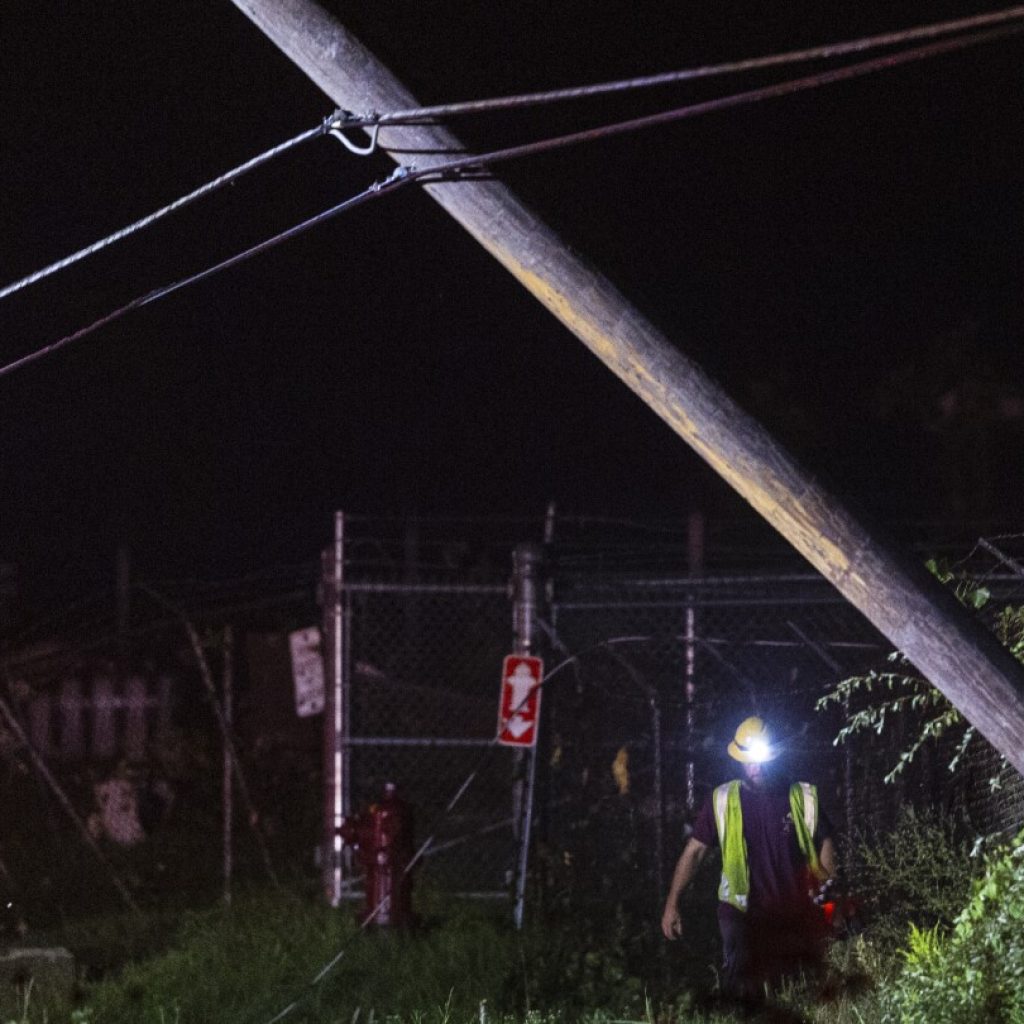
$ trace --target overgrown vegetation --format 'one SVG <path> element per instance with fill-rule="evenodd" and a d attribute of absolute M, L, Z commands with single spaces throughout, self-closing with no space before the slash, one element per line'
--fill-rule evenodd
<path fill-rule="evenodd" d="M 165 949 L 156 949 L 153 922 L 106 921 L 97 936 L 84 923 L 58 937 L 77 952 L 106 941 L 129 958 L 126 966 L 94 981 L 83 980 L 75 1010 L 61 1013 L 30 992 L 28 1008 L 8 1010 L 16 1024 L 111 1024 L 131 1021 L 140 1024 L 265 1024 L 294 999 L 300 1003 L 286 1019 L 307 1024 L 365 1024 L 369 1021 L 418 1024 L 546 1024 L 557 1020 L 601 1024 L 627 1020 L 649 1024 L 724 1024 L 740 1018 L 696 999 L 681 972 L 654 956 L 644 965 L 628 940 L 627 923 L 607 920 L 605 932 L 577 915 L 546 915 L 520 935 L 510 926 L 506 906 L 447 905 L 435 896 L 421 902 L 422 926 L 412 934 L 359 933 L 353 910 L 333 911 L 316 900 L 277 892 L 237 899 L 235 905 L 182 915 L 175 930 L 165 918 Z M 828 977 L 793 981 L 774 996 L 771 1013 L 759 1019 L 816 1024 L 965 1024 L 978 1020 L 1017 1023 L 1022 1005 L 1010 989 L 1024 990 L 1024 938 L 1020 928 L 1024 901 L 1024 845 L 994 857 L 964 912 L 975 864 L 965 843 L 935 816 L 907 814 L 893 833 L 863 847 L 875 870 L 877 905 L 890 908 L 889 924 L 882 928 L 878 917 L 865 934 L 834 945 Z M 318 985 L 312 979 L 342 951 L 344 955 Z M 897 952 L 907 942 L 907 922 L 917 922 L 908 954 Z M 946 998 L 949 984 L 957 987 L 955 997 Z"/>
<path fill-rule="evenodd" d="M 883 1020 L 897 1024 L 970 1024 L 977 1021 L 1017 1024 L 1024 1019 L 1024 832 L 1004 852 L 990 857 L 984 876 L 975 885 L 971 898 L 950 929 L 937 925 L 927 930 L 912 927 L 903 969 L 885 1001 Z"/>
<path fill-rule="evenodd" d="M 911 806 L 902 807 L 894 828 L 870 838 L 862 838 L 858 844 L 859 875 L 866 880 L 863 888 L 864 916 L 870 923 L 870 939 L 877 947 L 893 951 L 905 943 L 909 927 L 927 928 L 950 926 L 959 914 L 982 867 L 980 859 L 971 855 L 973 845 L 954 822 L 932 810 L 916 810 Z"/>
<path fill-rule="evenodd" d="M 354 914 L 307 901 L 291 900 L 279 896 L 246 899 L 230 910 L 216 910 L 189 916 L 172 951 L 148 961 L 129 965 L 121 975 L 89 990 L 83 1019 L 95 1024 L 128 1020 L 196 1024 L 214 1019 L 222 1023 L 268 1020 L 296 997 L 303 1003 L 292 1019 L 311 1021 L 351 1020 L 356 1012 L 410 1015 L 429 1007 L 444 1007 L 460 1019 L 477 1012 L 481 999 L 500 1004 L 509 983 L 508 965 L 516 962 L 511 934 L 498 928 L 482 913 L 464 912 L 414 935 L 375 932 L 358 934 Z M 344 949 L 344 955 L 318 985 L 310 986 L 311 980 Z"/>
<path fill-rule="evenodd" d="M 870 732 L 880 735 L 896 720 L 912 720 L 915 726 L 912 737 L 882 779 L 889 784 L 905 771 L 925 745 L 945 738 L 953 740 L 953 752 L 947 766 L 951 772 L 956 772 L 975 735 L 975 730 L 941 692 L 919 674 L 902 652 L 893 650 L 886 658 L 892 669 L 881 671 L 875 670 L 845 679 L 817 702 L 817 709 L 822 711 L 837 704 L 848 710 L 848 718 L 836 737 L 837 744 L 847 742 L 857 735 Z M 991 591 L 968 575 L 955 573 L 933 560 L 927 563 L 929 570 L 942 582 L 950 587 L 962 605 L 978 612 L 988 608 L 992 599 Z M 1024 606 L 1006 606 L 992 617 L 993 628 L 1001 643 L 1020 661 L 1024 662 Z M 998 789 L 1011 769 L 1003 758 L 999 771 L 989 779 L 992 789 Z"/>
<path fill-rule="evenodd" d="M 631 982 L 614 941 L 587 949 L 584 936 L 540 926 L 517 934 L 508 919 L 507 908 L 466 905 L 428 907 L 422 925 L 414 932 L 359 931 L 354 910 L 334 911 L 317 901 L 277 893 L 251 896 L 230 907 L 186 914 L 166 950 L 131 961 L 101 980 L 83 983 L 70 1018 L 76 1024 L 200 1024 L 263 1024 L 295 1000 L 299 1002 L 287 1020 L 316 1024 L 333 1024 L 381 1020 L 427 1022 L 564 1021 L 646 1020 L 662 1024 L 726 1020 L 720 1015 L 693 1012 L 686 997 L 659 1002 L 638 979 Z M 28 1008 L 14 1020 L 53 1024 L 70 1017 L 30 996 Z M 314 984 L 317 973 L 337 958 L 335 966 Z"/>
<path fill-rule="evenodd" d="M 972 1024 L 976 1021 L 1011 1024 L 1024 1023 L 1024 832 L 1008 845 L 990 845 L 987 861 L 976 856 L 985 837 L 965 835 L 956 821 L 906 808 L 892 832 L 860 847 L 864 876 L 871 879 L 875 919 L 867 937 L 859 940 L 854 949 L 875 976 L 874 994 L 861 999 L 855 1010 L 858 1020 L 867 1024 Z M 882 735 L 896 720 L 909 727 L 909 739 L 883 778 L 889 784 L 905 773 L 925 744 L 944 740 L 950 753 L 947 768 L 956 774 L 975 738 L 974 729 L 940 692 L 920 676 L 902 653 L 892 652 L 887 659 L 892 668 L 846 679 L 818 702 L 819 709 L 840 705 L 848 716 L 836 742 L 846 742 L 863 733 Z M 992 593 L 976 581 L 931 562 L 929 568 L 968 608 L 986 612 L 999 641 L 1020 661 L 1024 662 L 1024 606 L 1012 606 L 991 610 Z M 994 790 L 1000 789 L 1013 770 L 1003 758 L 988 784 Z M 895 967 L 886 967 L 894 950 L 899 953 Z"/>

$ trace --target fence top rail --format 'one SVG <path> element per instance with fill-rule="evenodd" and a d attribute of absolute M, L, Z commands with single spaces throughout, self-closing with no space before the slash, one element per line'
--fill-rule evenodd
<path fill-rule="evenodd" d="M 402 595 L 437 595 L 442 594 L 467 595 L 507 596 L 508 591 L 507 584 L 413 583 L 373 582 L 364 581 L 360 582 L 346 582 L 342 589 L 349 593 L 397 594 Z"/>
<path fill-rule="evenodd" d="M 345 739 L 345 743 L 351 746 L 382 747 L 490 747 L 496 745 L 495 737 L 465 738 L 438 737 L 362 736 L 350 736 Z"/>
<path fill-rule="evenodd" d="M 764 647 L 790 649 L 801 649 L 810 646 L 804 640 L 753 639 L 752 640 L 708 637 L 696 637 L 699 642 L 710 645 L 736 647 Z M 819 647 L 867 651 L 876 651 L 882 646 L 879 642 L 840 640 L 828 640 L 815 638 L 815 642 Z"/>
<path fill-rule="evenodd" d="M 593 611 L 619 609 L 644 609 L 663 608 L 684 609 L 689 606 L 698 609 L 705 607 L 792 606 L 841 606 L 849 603 L 839 595 L 832 597 L 794 594 L 790 595 L 778 595 L 755 598 L 734 597 L 708 598 L 699 597 L 688 599 L 682 595 L 677 597 L 638 601 L 625 599 L 601 601 L 588 600 L 576 601 L 555 600 L 554 606 L 557 611 Z"/>
<path fill-rule="evenodd" d="M 754 574 L 736 573 L 725 575 L 710 576 L 696 575 L 678 575 L 659 577 L 641 577 L 634 575 L 618 577 L 610 576 L 597 580 L 581 575 L 575 580 L 579 585 L 594 589 L 605 588 L 681 589 L 686 590 L 703 587 L 793 584 L 806 584 L 831 586 L 819 573 L 794 573 Z"/>

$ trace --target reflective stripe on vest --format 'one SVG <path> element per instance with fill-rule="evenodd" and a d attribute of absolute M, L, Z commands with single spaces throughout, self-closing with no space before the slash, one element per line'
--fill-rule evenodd
<path fill-rule="evenodd" d="M 818 820 L 818 799 L 816 787 L 805 783 L 793 783 L 790 792 L 790 804 L 798 844 L 814 877 L 820 880 L 824 878 L 825 873 L 821 867 L 817 851 L 813 839 Z"/>
<path fill-rule="evenodd" d="M 749 894 L 749 871 L 746 842 L 743 834 L 739 779 L 716 787 L 713 793 L 713 807 L 722 857 L 722 871 L 718 895 L 720 901 L 728 903 L 742 911 L 747 911 Z M 818 799 L 816 786 L 798 782 L 791 785 L 789 793 L 790 810 L 798 845 L 813 874 L 821 878 L 822 871 L 813 839 L 818 820 Z"/>
<path fill-rule="evenodd" d="M 742 911 L 747 911 L 749 888 L 749 873 L 746 844 L 742 828 L 742 816 L 739 793 L 740 784 L 738 779 L 715 788 L 713 795 L 713 803 L 722 858 L 722 870 L 718 894 L 719 901 L 728 903 Z"/>

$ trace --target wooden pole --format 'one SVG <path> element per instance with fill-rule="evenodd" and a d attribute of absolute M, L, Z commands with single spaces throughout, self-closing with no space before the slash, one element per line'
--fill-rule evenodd
<path fill-rule="evenodd" d="M 576 255 L 506 187 L 495 181 L 460 181 L 423 186 L 426 191 L 714 469 L 919 668 L 1020 772 L 1024 769 L 1024 673 L 1014 659 L 924 568 L 870 531 L 812 477 L 758 422 L 741 410 L 701 368 L 685 356 L 617 292 L 610 282 Z M 361 113 L 412 108 L 417 102 L 384 66 L 313 0 L 231 0 L 341 108 Z M 465 151 L 455 136 L 439 126 L 384 127 L 378 141 L 399 162 L 428 168 Z"/>

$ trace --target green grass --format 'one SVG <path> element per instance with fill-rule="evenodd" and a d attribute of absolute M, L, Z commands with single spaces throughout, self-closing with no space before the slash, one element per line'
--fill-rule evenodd
<path fill-rule="evenodd" d="M 598 945 L 599 927 L 585 935 L 575 924 L 550 922 L 519 935 L 509 926 L 507 906 L 458 905 L 435 909 L 415 933 L 359 932 L 355 909 L 332 910 L 312 898 L 259 894 L 237 899 L 232 908 L 217 907 L 170 916 L 103 918 L 66 927 L 56 939 L 69 947 L 86 967 L 75 1007 L 56 1007 L 37 991 L 0 1014 L 0 1024 L 199 1024 L 266 1024 L 295 1000 L 298 1006 L 284 1018 L 290 1024 L 619 1024 L 724 1024 L 738 1019 L 692 997 L 683 974 L 652 956 L 647 977 L 639 977 L 609 919 L 605 921 L 608 944 Z M 870 985 L 848 984 L 851 980 L 884 976 L 892 959 L 861 940 L 836 947 L 833 989 L 823 997 L 818 984 L 790 984 L 775 998 L 776 1011 L 757 1020 L 819 1024 L 878 1024 L 880 1019 Z M 313 985 L 314 977 L 343 951 L 334 968 Z"/>
<path fill-rule="evenodd" d="M 482 915 L 464 915 L 416 934 L 358 933 L 353 913 L 297 900 L 259 897 L 242 900 L 229 910 L 219 909 L 186 916 L 173 947 L 161 955 L 129 965 L 115 977 L 88 988 L 81 1015 L 92 1024 L 126 1021 L 190 1024 L 215 1020 L 224 1024 L 265 1021 L 297 997 L 302 1005 L 288 1017 L 295 1021 L 351 1021 L 353 1017 L 416 1016 L 426 1007 L 436 1008 L 435 1016 L 462 1017 L 478 1014 L 481 1000 L 500 1005 L 505 997 L 509 963 L 515 961 L 513 935 Z M 323 981 L 311 986 L 312 979 L 344 949 L 344 954 Z"/>
<path fill-rule="evenodd" d="M 509 925 L 507 907 L 456 906 L 426 920 L 416 932 L 359 931 L 354 909 L 332 910 L 315 901 L 279 894 L 242 897 L 231 908 L 217 907 L 177 916 L 104 918 L 67 927 L 56 938 L 88 965 L 74 1008 L 56 1008 L 36 992 L 0 1019 L 0 1024 L 55 1024 L 68 1020 L 80 1024 L 265 1024 L 295 1000 L 299 1004 L 285 1019 L 296 1024 L 546 1024 L 570 1020 L 604 1024 L 620 1021 L 643 1021 L 649 1024 L 692 1024 L 729 1019 L 691 1011 L 684 1002 L 659 1007 L 612 963 L 611 954 L 591 949 L 586 957 L 590 973 L 584 996 L 579 990 L 578 957 L 566 958 L 571 941 L 547 928 L 519 935 Z M 334 968 L 313 985 L 314 977 L 343 950 Z M 560 985 L 560 964 L 568 971 Z"/>

